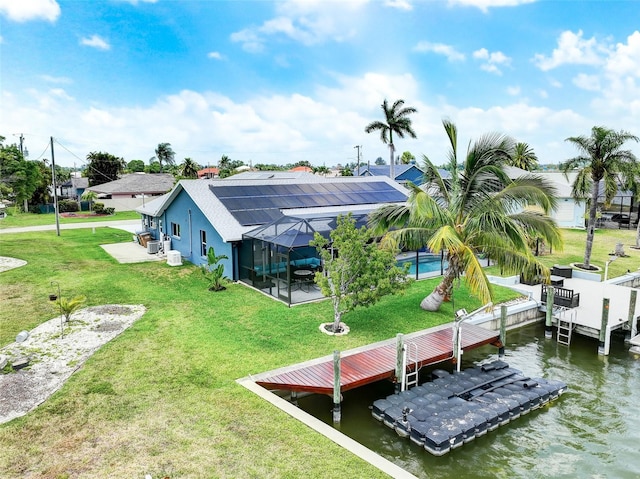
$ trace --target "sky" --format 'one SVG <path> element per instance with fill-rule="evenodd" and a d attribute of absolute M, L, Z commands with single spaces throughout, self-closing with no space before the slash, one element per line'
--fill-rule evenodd
<path fill-rule="evenodd" d="M 377 134 L 363 131 L 371 121 L 384 119 L 381 102 L 401 99 L 418 110 L 411 118 L 417 138 L 395 138 L 396 154 L 409 151 L 420 161 L 425 154 L 437 165 L 445 163 L 449 144 L 441 120 L 450 119 L 459 127 L 459 155 L 463 156 L 470 142 L 495 131 L 531 145 L 542 164 L 560 162 L 579 154 L 566 138 L 589 134 L 594 125 L 640 134 L 640 5 L 639 1 L 515 0 L 179 0 L 0 0 L 0 133 L 7 143 L 18 143 L 21 133 L 31 160 L 50 159 L 49 140 L 53 136 L 56 165 L 81 167 L 91 151 L 104 151 L 131 160 L 144 160 L 147 164 L 159 142 L 171 143 L 178 164 L 188 157 L 202 165 L 216 165 L 222 155 L 249 164 L 266 163 L 287 164 L 305 160 L 315 166 L 354 163 L 360 150 L 361 161 L 373 163 L 380 156 L 388 162 L 389 150 Z M 631 142 L 628 147 L 640 156 L 640 145 Z"/>

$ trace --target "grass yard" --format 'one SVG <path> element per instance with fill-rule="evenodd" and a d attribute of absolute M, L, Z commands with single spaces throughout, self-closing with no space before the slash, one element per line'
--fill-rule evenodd
<path fill-rule="evenodd" d="M 438 314 L 422 312 L 418 305 L 423 296 L 435 286 L 435 281 L 416 283 L 405 296 L 387 298 L 374 307 L 353 312 L 344 318 L 352 330 L 347 337 L 329 337 L 318 332 L 319 323 L 332 320 L 331 305 L 324 302 L 290 308 L 236 283 L 220 293 L 209 292 L 200 271 L 192 266 L 170 267 L 162 263 L 119 265 L 97 245 L 130 240 L 130 234 L 116 229 L 98 227 L 94 236 L 90 229 L 66 230 L 59 238 L 52 232 L 1 235 L 0 255 L 28 260 L 28 265 L 2 273 L 0 293 L 0 344 L 11 342 L 19 330 L 28 329 L 57 315 L 55 304 L 48 301 L 51 280 L 59 282 L 64 296 L 85 294 L 89 304 L 144 304 L 149 310 L 132 328 L 97 352 L 53 397 L 27 416 L 0 426 L 0 468 L 3 477 L 143 477 L 146 472 L 156 477 L 186 478 L 281 478 L 386 477 L 383 474 L 234 383 L 237 378 L 381 340 L 449 321 L 453 316 L 452 304 L 446 304 Z M 480 305 L 462 288 L 455 291 L 455 308 L 474 309 Z M 500 293 L 505 300 L 514 295 L 506 290 Z"/>
<path fill-rule="evenodd" d="M 617 243 L 622 243 L 627 257 L 619 257 L 609 265 L 608 279 L 622 275 L 628 271 L 637 272 L 640 267 L 640 250 L 634 249 L 636 229 L 598 229 L 595 233 L 590 264 L 601 268 L 600 274 L 603 274 L 606 262 L 609 258 L 609 253 L 613 253 Z M 586 239 L 586 231 L 574 229 L 563 229 L 564 247 L 562 252 L 555 251 L 551 254 L 546 253 L 537 258 L 546 266 L 551 267 L 555 264 L 568 265 L 572 263 L 582 263 L 584 259 L 584 251 Z M 492 274 L 500 274 L 499 268 L 493 267 L 487 270 Z"/>
<path fill-rule="evenodd" d="M 18 212 L 13 208 L 7 208 L 8 215 L 4 219 L 0 219 L 0 229 L 4 229 L 14 227 L 22 227 L 48 225 L 55 225 L 55 214 L 39 214 Z M 140 219 L 140 214 L 134 211 L 123 211 L 116 212 L 112 215 L 85 217 L 66 217 L 60 216 L 59 219 L 60 224 L 90 222 Z M 89 212 L 82 212 L 83 214 Z"/>
<path fill-rule="evenodd" d="M 344 350 L 450 321 L 453 316 L 453 304 L 445 304 L 437 314 L 420 311 L 419 302 L 435 286 L 437 279 L 415 283 L 405 295 L 386 298 L 377 305 L 350 313 L 344 317 L 352 332 L 345 337 L 329 337 L 318 332 L 318 324 L 332 320 L 331 304 L 324 302 L 289 308 L 241 285 L 231 284 L 225 292 L 210 293 L 199 270 L 192 266 L 170 267 L 163 263 L 119 264 L 97 245 L 130 240 L 130 233 L 103 227 L 95 229 L 67 230 L 58 238 L 54 232 L 0 235 L 0 255 L 28 260 L 27 266 L 0 273 L 0 346 L 11 342 L 20 331 L 57 316 L 56 305 L 48 301 L 52 281 L 59 281 L 63 296 L 87 295 L 87 305 L 116 304 L 144 304 L 148 310 L 141 320 L 90 358 L 62 389 L 35 411 L 0 427 L 0 469 L 3 478 L 141 477 L 202 478 L 381 478 L 387 476 L 234 383 L 237 378 Z M 638 252 L 627 247 L 634 243 L 635 231 L 600 230 L 594 244 L 594 263 L 601 266 L 617 242 L 623 242 L 629 258 L 621 258 L 610 265 L 610 277 L 640 266 Z M 548 265 L 581 261 L 585 231 L 566 231 L 566 257 L 557 253 L 541 257 Z M 462 286 L 455 291 L 455 308 L 474 309 L 481 305 Z M 499 302 L 514 297 L 509 290 L 499 289 Z"/>

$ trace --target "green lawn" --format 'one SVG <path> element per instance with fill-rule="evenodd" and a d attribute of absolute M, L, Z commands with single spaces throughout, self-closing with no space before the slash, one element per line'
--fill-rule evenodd
<path fill-rule="evenodd" d="M 232 284 L 222 293 L 209 292 L 200 271 L 192 266 L 170 267 L 163 263 L 119 265 L 97 245 L 130 240 L 130 233 L 101 226 L 93 235 L 90 229 L 68 230 L 59 238 L 52 232 L 1 235 L 0 255 L 25 259 L 28 265 L 0 274 L 0 344 L 8 344 L 18 332 L 56 316 L 56 306 L 48 301 L 52 281 L 59 282 L 64 296 L 85 294 L 89 304 L 144 304 L 149 310 L 134 326 L 96 353 L 53 397 L 27 416 L 0 426 L 0 469 L 2 477 L 143 477 L 146 472 L 156 477 L 187 478 L 339 478 L 381 478 L 385 475 L 236 384 L 237 378 L 344 350 L 450 321 L 453 316 L 453 306 L 446 302 L 438 313 L 425 313 L 418 307 L 422 297 L 433 289 L 437 280 L 414 283 L 406 295 L 386 298 L 376 306 L 347 314 L 345 320 L 352 332 L 344 337 L 329 337 L 318 332 L 318 324 L 333 319 L 328 301 L 290 308 L 241 285 Z M 474 309 L 480 305 L 463 286 L 455 289 L 455 308 Z M 623 258 L 611 264 L 610 272 L 638 268 L 637 252 L 631 249 L 632 258 Z M 567 231 L 568 243 L 584 242 L 584 232 Z M 568 262 L 558 254 L 542 257 L 551 264 Z M 509 290 L 500 289 L 498 301 L 514 297 Z M 615 231 L 632 239 L 634 232 Z M 624 237 L 625 245 L 634 242 Z"/>
<path fill-rule="evenodd" d="M 0 219 L 0 229 L 15 227 L 22 227 L 48 225 L 55 225 L 55 214 L 39 214 L 18 212 L 13 208 L 9 208 L 7 217 Z M 123 211 L 121 212 L 116 212 L 112 215 L 104 216 L 78 217 L 76 218 L 59 216 L 59 224 L 103 221 L 129 220 L 134 219 L 140 219 L 140 214 L 134 211 Z"/>

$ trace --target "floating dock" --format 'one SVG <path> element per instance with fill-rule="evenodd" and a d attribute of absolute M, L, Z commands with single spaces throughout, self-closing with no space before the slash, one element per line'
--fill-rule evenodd
<path fill-rule="evenodd" d="M 527 377 L 520 371 L 500 360 L 451 374 L 444 370 L 432 371 L 433 380 L 422 385 L 375 401 L 372 407 L 372 416 L 395 431 L 399 436 L 407 438 L 433 455 L 440 456 L 524 415 L 557 398 L 566 391 L 567 385 L 561 381 Z"/>

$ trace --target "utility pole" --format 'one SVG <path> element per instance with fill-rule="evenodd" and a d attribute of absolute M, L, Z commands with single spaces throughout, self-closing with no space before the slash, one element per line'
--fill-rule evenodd
<path fill-rule="evenodd" d="M 361 145 L 357 145 L 353 147 L 357 149 L 357 176 L 360 176 L 360 150 L 362 147 Z"/>
<path fill-rule="evenodd" d="M 59 211 L 56 180 L 55 163 L 54 154 L 53 137 L 50 137 L 51 158 L 52 162 L 52 167 L 51 165 L 52 173 L 52 181 L 54 200 L 55 219 L 56 223 L 56 228 L 57 236 L 60 236 Z"/>

